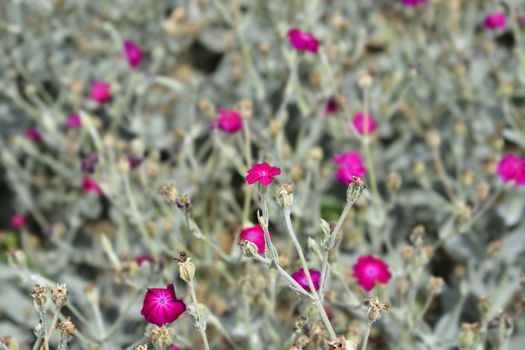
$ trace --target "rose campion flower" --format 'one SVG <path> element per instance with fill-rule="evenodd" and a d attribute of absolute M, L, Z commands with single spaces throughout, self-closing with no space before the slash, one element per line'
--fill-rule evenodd
<path fill-rule="evenodd" d="M 243 120 L 241 115 L 237 111 L 225 109 L 220 108 L 218 116 L 212 124 L 215 127 L 226 133 L 235 133 L 243 129 Z"/>
<path fill-rule="evenodd" d="M 391 278 L 388 265 L 380 259 L 376 258 L 371 255 L 363 256 L 358 258 L 357 262 L 353 266 L 353 276 L 357 279 L 357 283 L 367 292 L 373 289 L 376 282 L 379 283 L 384 284 L 388 283 Z"/>
<path fill-rule="evenodd" d="M 275 177 L 281 174 L 281 169 L 270 165 L 266 162 L 255 164 L 249 169 L 247 174 L 245 178 L 247 182 L 251 185 L 258 181 L 264 186 L 267 186 L 272 183 Z"/>
<path fill-rule="evenodd" d="M 26 138 L 34 142 L 38 142 L 42 140 L 42 137 L 39 131 L 33 128 L 31 129 L 26 130 L 25 134 Z"/>
<path fill-rule="evenodd" d="M 493 30 L 500 29 L 504 28 L 506 25 L 506 16 L 505 14 L 502 10 L 501 12 L 497 12 L 491 13 L 486 16 L 484 20 L 484 27 L 487 29 Z"/>
<path fill-rule="evenodd" d="M 98 156 L 95 154 L 90 154 L 83 158 L 81 164 L 81 171 L 85 174 L 90 173 L 88 174 L 92 174 L 95 172 L 95 168 L 98 163 Z"/>
<path fill-rule="evenodd" d="M 521 28 L 525 28 L 525 15 L 521 15 L 517 16 L 516 21 L 517 19 L 518 24 Z"/>
<path fill-rule="evenodd" d="M 312 34 L 308 32 L 304 32 L 296 28 L 288 30 L 288 37 L 291 44 L 295 49 L 301 52 L 304 51 L 308 51 L 312 53 L 317 53 L 319 48 L 319 42 L 316 37 Z"/>
<path fill-rule="evenodd" d="M 336 99 L 334 98 L 330 98 L 327 102 L 325 108 L 325 114 L 329 115 L 332 114 L 337 113 L 339 109 L 339 106 Z"/>
<path fill-rule="evenodd" d="M 245 228 L 240 232 L 239 239 L 245 240 L 253 243 L 257 246 L 258 250 L 258 254 L 265 254 L 265 244 L 264 231 L 261 225 L 257 223 L 257 225 Z"/>
<path fill-rule="evenodd" d="M 97 182 L 86 176 L 86 177 L 83 178 L 83 182 L 82 187 L 83 187 L 83 191 L 87 193 L 92 192 L 97 193 L 95 194 L 100 194 L 102 193 L 101 189 L 97 183 Z"/>
<path fill-rule="evenodd" d="M 292 274 L 291 277 L 303 288 L 308 291 L 311 291 L 305 271 L 301 267 L 301 269 Z M 318 270 L 313 269 L 309 269 L 310 276 L 311 276 L 314 287 L 316 291 L 319 289 L 319 286 L 321 274 Z"/>
<path fill-rule="evenodd" d="M 168 348 L 168 350 L 181 350 L 180 348 L 174 345 L 170 345 Z"/>
<path fill-rule="evenodd" d="M 100 104 L 104 104 L 110 101 L 112 98 L 111 92 L 109 84 L 104 82 L 95 81 L 90 84 L 92 85 L 91 86 L 90 99 Z"/>
<path fill-rule="evenodd" d="M 402 0 L 402 2 L 405 6 L 410 7 L 415 7 L 413 6 L 421 5 L 427 3 L 427 0 Z"/>
<path fill-rule="evenodd" d="M 166 288 L 148 288 L 147 292 L 145 296 L 141 313 L 147 322 L 154 324 L 160 327 L 166 324 L 174 322 L 179 316 L 185 312 L 186 306 L 182 300 L 176 299 L 175 290 L 173 284 L 169 283 Z"/>
<path fill-rule="evenodd" d="M 142 266 L 145 263 L 151 263 L 153 261 L 151 257 L 152 256 L 145 254 L 147 255 L 142 255 L 136 258 L 135 261 L 136 262 L 138 266 Z"/>
<path fill-rule="evenodd" d="M 363 160 L 361 156 L 358 152 L 354 151 L 349 151 L 349 152 L 341 154 L 335 156 L 333 160 L 338 167 L 335 177 L 339 181 L 346 185 L 349 185 L 353 181 L 353 177 L 356 176 L 362 178 L 366 175 L 366 169 L 363 165 Z"/>
<path fill-rule="evenodd" d="M 135 42 L 129 40 L 125 40 L 123 46 L 125 55 L 129 63 L 132 68 L 137 68 L 140 64 L 143 58 L 143 53 L 141 49 Z"/>
<path fill-rule="evenodd" d="M 17 215 L 13 215 L 11 219 L 11 224 L 13 228 L 18 229 L 19 229 L 26 226 L 27 222 L 27 220 L 25 216 L 20 214 L 15 214 Z"/>
<path fill-rule="evenodd" d="M 80 128 L 82 125 L 81 119 L 80 115 L 76 114 L 72 114 L 68 116 L 66 122 L 66 126 L 73 128 Z"/>
<path fill-rule="evenodd" d="M 352 123 L 355 128 L 359 134 L 364 135 L 370 134 L 374 132 L 377 128 L 377 123 L 373 116 L 371 115 L 366 116 L 364 113 L 356 113 L 354 116 Z"/>
<path fill-rule="evenodd" d="M 525 158 L 523 159 L 511 154 L 507 154 L 502 157 L 497 166 L 496 173 L 501 177 L 504 182 L 508 182 L 513 181 L 519 186 L 525 185 Z"/>

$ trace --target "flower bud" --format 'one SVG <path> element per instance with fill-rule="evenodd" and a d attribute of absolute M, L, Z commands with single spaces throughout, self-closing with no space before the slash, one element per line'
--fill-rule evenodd
<path fill-rule="evenodd" d="M 504 344 L 507 344 L 508 339 L 512 333 L 513 329 L 513 323 L 510 317 L 506 313 L 502 313 L 490 321 L 489 322 L 487 328 L 487 337 L 493 348 L 498 349 L 503 348 Z"/>
<path fill-rule="evenodd" d="M 368 319 L 370 322 L 374 322 L 380 319 L 384 314 L 390 310 L 390 304 L 388 303 L 381 303 L 377 298 L 369 297 L 364 300 L 364 305 L 368 307 Z"/>
<path fill-rule="evenodd" d="M 330 224 L 328 222 L 321 218 L 320 220 L 320 224 L 321 232 L 323 240 L 327 240 L 329 238 L 331 230 L 330 228 Z"/>
<path fill-rule="evenodd" d="M 413 247 L 409 245 L 402 247 L 401 250 L 400 254 L 402 259 L 406 264 L 410 264 L 413 260 L 415 251 Z"/>
<path fill-rule="evenodd" d="M 291 184 L 283 184 L 277 189 L 276 194 L 278 204 L 283 208 L 286 209 L 291 207 L 293 203 L 293 198 L 294 186 Z"/>
<path fill-rule="evenodd" d="M 188 213 L 191 211 L 192 207 L 192 201 L 190 196 L 186 194 L 185 194 L 176 199 L 176 204 L 178 208 L 182 211 L 186 213 Z"/>
<path fill-rule="evenodd" d="M 48 292 L 46 287 L 39 284 L 36 284 L 33 288 L 31 295 L 33 299 L 34 306 L 37 311 L 38 312 L 42 312 L 45 308 L 47 303 L 48 297 Z"/>
<path fill-rule="evenodd" d="M 428 291 L 433 295 L 438 295 L 442 293 L 445 284 L 443 279 L 441 277 L 437 277 L 431 276 L 429 282 L 427 286 Z"/>
<path fill-rule="evenodd" d="M 69 338 L 74 334 L 76 327 L 71 321 L 69 315 L 67 318 L 59 323 L 58 322 L 57 328 L 60 332 L 61 337 L 63 340 L 67 340 Z"/>
<path fill-rule="evenodd" d="M 481 182 L 477 185 L 476 190 L 476 194 L 478 201 L 482 202 L 483 201 L 487 198 L 490 192 L 490 185 L 486 182 Z"/>
<path fill-rule="evenodd" d="M 174 185 L 170 184 L 164 184 L 159 188 L 159 192 L 163 197 L 168 204 L 175 204 L 177 200 L 178 196 L 178 192 Z"/>
<path fill-rule="evenodd" d="M 349 203 L 354 203 L 358 200 L 366 186 L 362 179 L 358 177 L 354 176 L 353 175 L 352 182 L 348 185 L 346 195 L 346 201 Z"/>
<path fill-rule="evenodd" d="M 3 345 L 6 349 L 11 350 L 19 350 L 18 345 L 14 339 L 10 336 L 0 336 L 0 345 Z"/>
<path fill-rule="evenodd" d="M 172 331 L 164 326 L 160 327 L 156 327 L 151 331 L 150 338 L 151 342 L 157 350 L 158 349 L 166 349 L 169 345 L 173 343 L 172 336 Z"/>
<path fill-rule="evenodd" d="M 60 308 L 66 304 L 68 296 L 68 291 L 65 284 L 57 284 L 56 288 L 52 290 L 52 296 L 51 298 L 53 302 L 57 307 L 58 308 Z"/>
<path fill-rule="evenodd" d="M 187 258 L 184 262 L 180 262 L 178 263 L 179 267 L 179 274 L 181 279 L 188 283 L 192 281 L 194 277 L 195 273 L 195 265 L 191 262 L 191 258 Z"/>
<path fill-rule="evenodd" d="M 249 256 L 254 256 L 258 254 L 258 249 L 257 245 L 252 242 L 249 241 L 244 239 L 240 239 L 239 242 L 239 244 L 244 255 Z"/>
<path fill-rule="evenodd" d="M 401 186 L 402 182 L 401 175 L 397 172 L 393 172 L 388 175 L 387 180 L 387 187 L 390 191 L 395 192 L 397 192 Z"/>
<path fill-rule="evenodd" d="M 472 323 L 474 324 L 466 323 L 462 323 L 462 333 L 460 334 L 458 342 L 461 349 L 466 349 L 471 348 L 476 345 L 479 340 L 480 334 L 480 327 L 478 323 Z"/>
<path fill-rule="evenodd" d="M 146 344 L 141 345 L 137 346 L 134 350 L 148 350 L 148 345 Z"/>
<path fill-rule="evenodd" d="M 426 137 L 427 144 L 433 149 L 438 149 L 441 143 L 441 138 L 438 131 L 436 130 L 429 130 L 431 131 L 427 132 Z"/>
<path fill-rule="evenodd" d="M 418 176 L 422 176 L 425 172 L 426 170 L 426 166 L 424 162 L 420 161 L 419 161 L 415 163 L 413 167 L 413 171 L 414 175 Z"/>
<path fill-rule="evenodd" d="M 371 86 L 373 82 L 373 78 L 371 73 L 370 71 L 365 69 L 358 72 L 358 84 L 361 89 L 367 89 Z"/>
<path fill-rule="evenodd" d="M 422 225 L 418 225 L 416 226 L 415 226 L 412 232 L 410 237 L 410 241 L 415 245 L 420 247 L 423 243 L 424 238 L 426 234 L 425 227 Z"/>

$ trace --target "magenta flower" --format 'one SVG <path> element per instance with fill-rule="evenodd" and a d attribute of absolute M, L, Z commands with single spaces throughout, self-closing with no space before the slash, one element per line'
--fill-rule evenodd
<path fill-rule="evenodd" d="M 90 84 L 92 85 L 91 86 L 90 99 L 100 104 L 104 104 L 110 101 L 112 98 L 110 87 L 109 83 L 95 81 Z"/>
<path fill-rule="evenodd" d="M 31 129 L 26 130 L 25 135 L 28 139 L 34 142 L 40 142 L 42 139 L 42 137 L 39 131 L 33 128 Z"/>
<path fill-rule="evenodd" d="M 147 292 L 145 296 L 141 313 L 147 322 L 152 323 L 160 327 L 173 322 L 187 309 L 185 303 L 181 300 L 176 299 L 176 296 L 174 287 L 171 283 L 165 288 L 148 288 Z"/>
<path fill-rule="evenodd" d="M 128 40 L 125 40 L 123 46 L 125 55 L 129 63 L 132 68 L 137 68 L 140 64 L 142 60 L 143 56 L 143 53 L 141 49 L 137 44 L 132 41 Z"/>
<path fill-rule="evenodd" d="M 523 28 L 525 28 L 525 15 L 521 15 L 517 16 L 516 20 L 517 20 L 519 26 Z"/>
<path fill-rule="evenodd" d="M 354 151 L 349 151 L 349 152 L 337 155 L 334 157 L 333 161 L 338 167 L 337 171 L 335 176 L 337 180 L 345 184 L 345 185 L 349 185 L 353 181 L 353 177 L 356 176 L 361 178 L 365 176 L 366 172 L 366 169 L 363 165 L 363 160 L 361 156 L 358 152 Z"/>
<path fill-rule="evenodd" d="M 331 309 L 326 305 L 323 306 L 323 307 L 325 311 L 325 313 L 326 313 L 329 320 L 332 320 L 334 316 L 334 315 Z"/>
<path fill-rule="evenodd" d="M 135 261 L 136 262 L 138 266 L 140 266 L 145 263 L 151 263 L 153 261 L 150 255 L 144 254 L 146 255 L 142 255 L 136 258 Z"/>
<path fill-rule="evenodd" d="M 254 164 L 251 169 L 249 169 L 247 174 L 245 178 L 250 185 L 258 181 L 264 186 L 267 186 L 273 182 L 273 178 L 281 174 L 281 169 L 270 165 L 266 162 L 262 162 L 264 163 Z"/>
<path fill-rule="evenodd" d="M 364 113 L 356 113 L 354 116 L 352 123 L 355 128 L 358 132 L 358 133 L 362 135 L 366 135 L 370 133 L 373 133 L 377 128 L 377 123 L 373 116 L 371 115 L 366 116 Z"/>
<path fill-rule="evenodd" d="M 19 229 L 26 226 L 27 222 L 27 220 L 25 216 L 20 214 L 15 214 L 17 215 L 13 215 L 11 219 L 11 224 L 13 228 L 18 229 Z"/>
<path fill-rule="evenodd" d="M 514 181 L 518 186 L 525 185 L 525 159 L 521 159 L 516 156 L 511 154 L 507 154 L 502 157 L 497 166 L 496 173 L 501 177 L 504 182 Z"/>
<path fill-rule="evenodd" d="M 181 350 L 180 348 L 174 345 L 170 345 L 168 348 L 168 350 Z"/>
<path fill-rule="evenodd" d="M 72 114 L 68 116 L 66 122 L 66 126 L 74 128 L 80 128 L 82 125 L 81 119 L 80 115 L 76 114 Z"/>
<path fill-rule="evenodd" d="M 353 266 L 353 275 L 357 280 L 358 284 L 367 292 L 373 289 L 376 282 L 379 283 L 384 284 L 388 283 L 391 278 L 388 265 L 380 259 L 378 259 L 371 255 L 363 256 L 358 258 L 357 262 Z"/>
<path fill-rule="evenodd" d="M 245 240 L 253 243 L 257 246 L 258 250 L 258 254 L 265 254 L 265 244 L 264 231 L 261 225 L 257 223 L 257 225 L 245 228 L 241 232 L 239 236 L 239 240 Z"/>
<path fill-rule="evenodd" d="M 237 111 L 225 109 L 220 108 L 218 116 L 212 124 L 212 126 L 216 127 L 224 132 L 229 133 L 235 133 L 243 129 L 243 120 L 241 115 Z"/>
<path fill-rule="evenodd" d="M 497 12 L 491 13 L 486 16 L 484 20 L 484 27 L 487 29 L 493 30 L 500 29 L 504 28 L 506 25 L 506 16 L 505 14 L 502 10 L 501 12 Z"/>
<path fill-rule="evenodd" d="M 413 7 L 419 5 L 424 4 L 428 1 L 426 0 L 402 0 L 402 2 L 405 6 L 409 7 Z"/>
<path fill-rule="evenodd" d="M 339 109 L 339 106 L 336 99 L 334 98 L 330 98 L 327 102 L 325 108 L 325 114 L 329 115 L 332 114 L 337 113 Z"/>
<path fill-rule="evenodd" d="M 301 267 L 301 269 L 292 274 L 291 277 L 303 288 L 308 291 L 311 291 L 305 271 Z M 310 276 L 311 276 L 314 287 L 316 291 L 319 289 L 319 286 L 321 274 L 320 272 L 314 269 L 309 269 Z"/>
<path fill-rule="evenodd" d="M 101 194 L 103 192 L 102 191 L 97 182 L 87 176 L 86 175 L 83 179 L 83 185 L 82 183 L 83 191 L 87 193 L 89 192 L 92 192 L 97 194 Z"/>
<path fill-rule="evenodd" d="M 319 42 L 316 37 L 312 34 L 308 32 L 304 32 L 296 28 L 294 28 L 288 31 L 288 37 L 291 44 L 296 50 L 301 51 L 308 51 L 312 53 L 317 53 L 319 48 Z"/>

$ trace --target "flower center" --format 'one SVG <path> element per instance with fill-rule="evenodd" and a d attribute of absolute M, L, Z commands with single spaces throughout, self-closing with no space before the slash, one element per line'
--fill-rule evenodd
<path fill-rule="evenodd" d="M 377 274 L 377 268 L 375 266 L 371 265 L 365 268 L 365 272 L 367 276 L 371 277 L 375 277 Z"/>
<path fill-rule="evenodd" d="M 161 297 L 158 299 L 158 303 L 161 305 L 165 305 L 167 303 L 167 299 L 165 297 Z"/>

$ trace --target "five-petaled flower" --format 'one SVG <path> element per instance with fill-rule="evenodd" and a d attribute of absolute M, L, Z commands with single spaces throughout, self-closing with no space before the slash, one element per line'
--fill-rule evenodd
<path fill-rule="evenodd" d="M 377 123 L 375 119 L 372 115 L 363 113 L 356 113 L 353 118 L 352 123 L 355 128 L 359 134 L 364 135 L 366 135 L 374 132 L 377 128 Z"/>
<path fill-rule="evenodd" d="M 26 226 L 27 222 L 26 218 L 25 216 L 20 214 L 15 214 L 17 215 L 13 215 L 11 219 L 11 224 L 13 228 L 18 229 L 19 229 Z"/>
<path fill-rule="evenodd" d="M 182 300 L 176 299 L 176 296 L 174 287 L 171 283 L 165 288 L 148 288 L 147 292 L 145 296 L 141 313 L 147 322 L 152 323 L 160 327 L 166 324 L 174 322 L 179 316 L 185 312 L 186 306 Z"/>
<path fill-rule="evenodd" d="M 303 268 L 301 268 L 301 269 L 292 274 L 291 277 L 303 288 L 308 291 L 311 291 L 308 281 L 307 275 L 306 274 Z M 316 291 L 319 290 L 321 273 L 317 270 L 313 269 L 308 269 L 309 273 Z"/>
<path fill-rule="evenodd" d="M 363 256 L 358 258 L 357 262 L 353 266 L 353 275 L 357 280 L 358 284 L 367 292 L 373 289 L 376 282 L 379 283 L 384 284 L 388 283 L 391 278 L 388 265 L 380 259 L 376 258 L 371 255 Z"/>
<path fill-rule="evenodd" d="M 491 13 L 486 16 L 484 20 L 484 27 L 487 29 L 493 30 L 500 29 L 504 28 L 506 25 L 506 17 L 505 12 L 501 11 L 502 12 L 497 12 Z"/>
<path fill-rule="evenodd" d="M 243 120 L 241 115 L 237 111 L 221 108 L 217 117 L 213 122 L 212 126 L 217 128 L 226 133 L 235 133 L 243 129 Z"/>
<path fill-rule="evenodd" d="M 308 51 L 312 53 L 317 53 L 319 48 L 319 42 L 316 37 L 312 34 L 308 32 L 304 32 L 296 28 L 288 30 L 288 37 L 291 44 L 296 50 L 301 51 Z"/>
<path fill-rule="evenodd" d="M 140 64 L 142 60 L 143 56 L 143 53 L 141 49 L 135 42 L 129 40 L 125 40 L 123 46 L 125 55 L 129 63 L 132 68 L 137 68 Z"/>
<path fill-rule="evenodd" d="M 516 156 L 511 154 L 507 154 L 502 157 L 497 166 L 496 173 L 501 177 L 504 182 L 508 182 L 513 181 L 519 186 L 525 185 L 525 158 L 520 158 Z"/>
<path fill-rule="evenodd" d="M 257 225 L 245 228 L 241 232 L 239 236 L 239 240 L 245 240 L 253 243 L 257 246 L 258 254 L 264 254 L 266 246 L 265 245 L 264 230 L 260 224 L 255 224 Z M 270 232 L 267 233 L 271 234 Z"/>
<path fill-rule="evenodd" d="M 108 102 L 112 99 L 112 96 L 109 84 L 104 82 L 95 81 L 91 83 L 91 90 L 89 98 L 93 101 L 94 101 L 100 104 L 104 104 Z"/>
<path fill-rule="evenodd" d="M 356 151 L 349 151 L 349 152 L 336 155 L 332 161 L 338 166 L 335 176 L 337 180 L 347 185 L 351 184 L 354 177 L 363 178 L 366 173 L 366 169 L 363 165 L 363 160 L 360 154 Z"/>
<path fill-rule="evenodd" d="M 264 186 L 267 186 L 272 183 L 275 177 L 281 174 L 281 169 L 277 167 L 269 165 L 266 161 L 262 163 L 255 164 L 249 169 L 245 178 L 249 185 L 253 184 L 258 181 Z"/>

